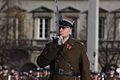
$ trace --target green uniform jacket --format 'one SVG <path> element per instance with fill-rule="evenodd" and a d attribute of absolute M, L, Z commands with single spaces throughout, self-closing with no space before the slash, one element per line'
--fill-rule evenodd
<path fill-rule="evenodd" d="M 80 72 L 81 74 L 81 80 L 90 80 L 89 64 L 88 58 L 86 54 L 86 49 L 84 45 L 83 45 L 78 41 L 74 39 L 70 38 L 64 45 L 61 45 L 58 49 L 56 45 L 56 44 L 52 42 L 48 43 L 42 52 L 38 57 L 37 59 L 37 63 L 40 67 L 44 67 L 48 65 L 50 65 L 51 72 L 52 70 L 53 72 L 57 69 L 61 68 L 65 70 L 65 71 L 69 71 L 71 70 L 75 72 Z M 50 77 L 50 79 L 48 80 L 79 80 L 78 77 L 72 76 L 63 76 L 51 74 Z M 58 51 L 59 49 L 61 53 L 62 52 L 65 56 L 65 59 L 62 58 L 64 57 L 59 56 L 58 58 Z M 72 69 L 68 66 L 67 62 L 69 62 L 71 65 L 73 69 Z"/>

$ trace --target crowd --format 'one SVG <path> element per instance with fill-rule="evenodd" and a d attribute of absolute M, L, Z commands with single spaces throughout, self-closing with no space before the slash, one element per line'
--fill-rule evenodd
<path fill-rule="evenodd" d="M 10 69 L 8 66 L 0 66 L 0 80 L 47 80 L 49 76 L 49 71 L 46 67 L 46 69 L 38 68 L 32 70 L 26 71 L 24 71 L 22 72 L 13 68 Z"/>
<path fill-rule="evenodd" d="M 50 72 L 48 68 L 47 68 L 42 69 L 44 68 L 39 68 L 32 70 L 27 71 L 29 72 L 21 72 L 17 70 L 12 68 L 11 70 L 8 66 L 0 66 L 0 80 L 48 80 L 50 73 Z M 91 72 L 91 80 L 120 80 L 120 78 L 119 73 L 116 73 L 116 69 L 114 67 L 110 67 L 107 73 L 105 74 L 106 73 Z"/>
<path fill-rule="evenodd" d="M 120 77 L 118 71 L 117 73 L 115 67 L 111 66 L 108 70 L 107 73 L 101 73 L 103 72 L 100 73 L 96 72 L 92 72 L 91 75 L 91 79 L 94 80 L 120 80 Z"/>

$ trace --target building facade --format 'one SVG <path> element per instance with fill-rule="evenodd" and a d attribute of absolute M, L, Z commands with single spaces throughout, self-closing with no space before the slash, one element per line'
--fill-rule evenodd
<path fill-rule="evenodd" d="M 34 46 L 38 46 L 43 48 L 46 42 L 47 42 L 50 40 L 52 40 L 52 38 L 55 34 L 57 32 L 56 21 L 57 16 L 56 15 L 56 5 L 55 0 L 8 0 L 8 3 L 4 2 L 1 2 L 0 5 L 1 9 L 0 10 L 0 28 L 2 33 L 4 29 L 4 25 L 8 27 L 4 30 L 9 30 L 9 31 L 0 35 L 0 38 L 3 39 L 13 39 L 13 38 L 17 40 L 22 39 L 22 40 L 25 39 L 32 41 L 27 43 L 33 44 L 31 45 Z M 108 48 L 112 49 L 113 53 L 118 53 L 119 56 L 119 51 L 120 45 L 119 47 L 120 33 L 120 1 L 118 0 L 100 0 L 99 9 L 99 40 L 106 41 L 110 41 L 105 43 L 106 44 L 107 44 L 107 49 Z M 88 0 L 58 0 L 58 8 L 60 12 L 60 15 L 74 19 L 75 23 L 72 36 L 77 39 L 86 41 L 87 40 L 87 36 L 88 18 L 88 12 L 89 4 Z M 31 61 L 34 62 L 35 62 L 37 56 L 40 51 L 41 50 L 33 50 L 35 51 L 30 51 L 32 58 L 31 56 Z M 106 51 L 106 46 L 105 44 L 99 43 L 103 46 L 100 47 L 101 54 Z M 105 51 L 101 50 L 104 46 L 105 50 Z M 18 41 L 16 41 L 16 44 L 19 45 Z M 111 43 L 111 41 L 116 42 L 115 44 L 113 43 Z M 7 19 L 9 21 L 4 21 Z M 113 48 L 117 49 L 117 51 L 115 50 Z M 8 37 L 7 37 L 8 34 L 10 36 Z M 4 23 L 8 23 L 7 25 Z M 7 36 L 5 37 L 4 35 L 5 35 Z M 19 16 L 18 14 L 19 12 Z"/>

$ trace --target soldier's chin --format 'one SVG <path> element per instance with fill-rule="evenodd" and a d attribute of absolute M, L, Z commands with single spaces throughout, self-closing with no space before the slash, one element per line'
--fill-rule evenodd
<path fill-rule="evenodd" d="M 59 35 L 63 37 L 63 34 L 61 34 Z"/>
<path fill-rule="evenodd" d="M 65 36 L 61 35 L 59 35 L 63 38 Z"/>

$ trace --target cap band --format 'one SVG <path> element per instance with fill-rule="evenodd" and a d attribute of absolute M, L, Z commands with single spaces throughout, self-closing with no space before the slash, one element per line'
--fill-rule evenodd
<path fill-rule="evenodd" d="M 59 26 L 69 26 L 71 28 L 74 26 L 69 22 L 65 20 L 61 20 L 60 22 L 59 20 Z"/>

